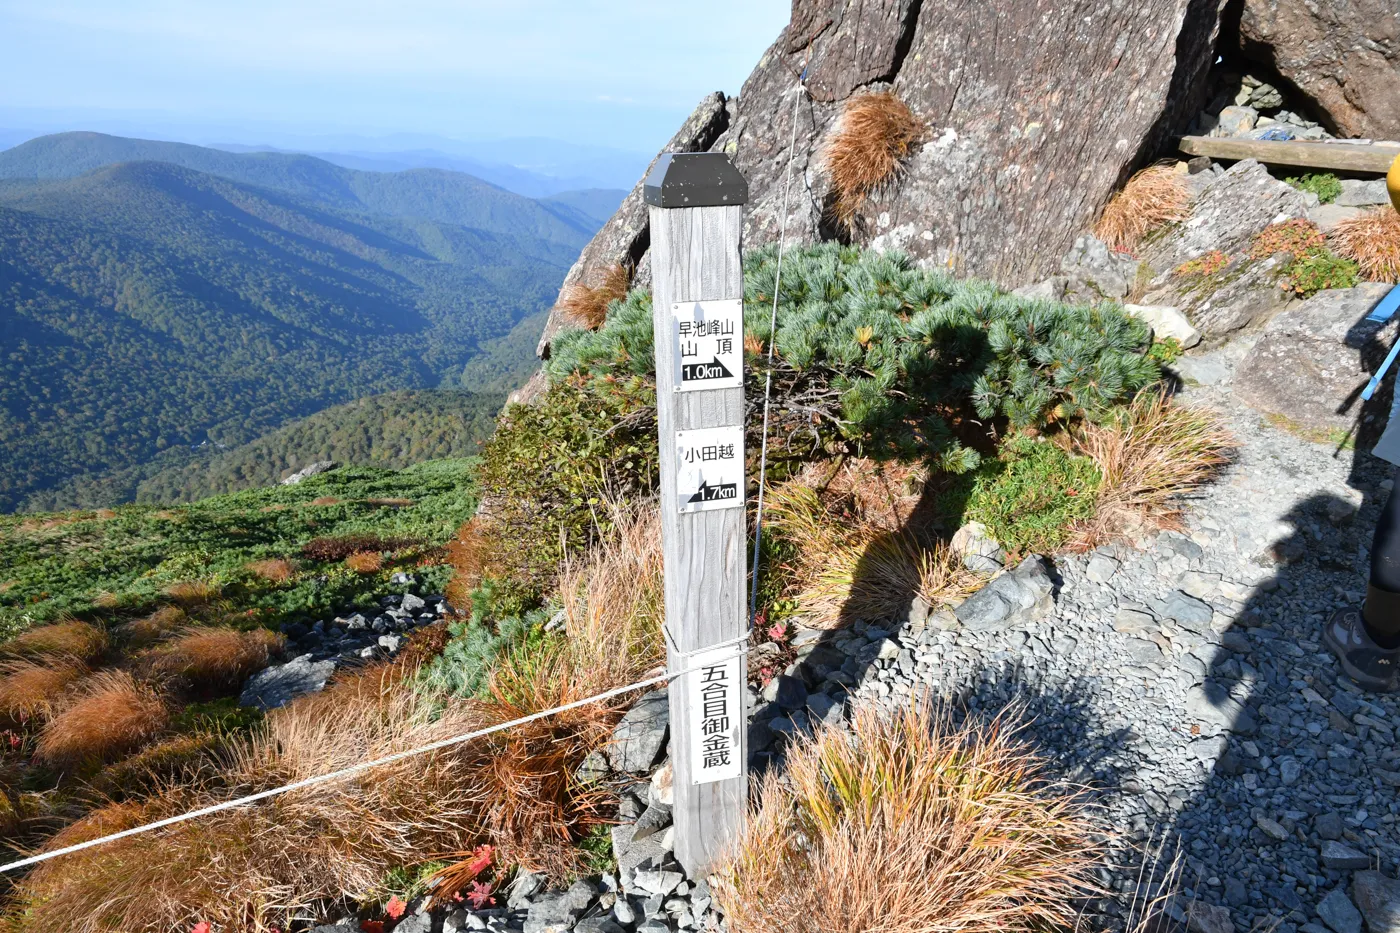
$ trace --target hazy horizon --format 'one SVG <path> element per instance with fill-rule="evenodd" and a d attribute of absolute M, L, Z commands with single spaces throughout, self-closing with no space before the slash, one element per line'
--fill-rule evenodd
<path fill-rule="evenodd" d="M 622 0 L 606 3 L 531 0 L 506 6 L 478 1 L 417 0 L 384 8 L 370 2 L 216 3 L 187 8 L 162 0 L 135 0 L 119 12 L 90 0 L 55 0 L 39 5 L 0 1 L 0 147 L 15 145 L 17 136 L 86 130 L 211 145 L 265 146 L 303 151 L 399 151 L 429 149 L 459 154 L 492 142 L 543 139 L 626 154 L 654 154 L 706 92 L 734 93 L 787 20 L 790 5 L 782 0 L 721 0 L 700 8 Z"/>

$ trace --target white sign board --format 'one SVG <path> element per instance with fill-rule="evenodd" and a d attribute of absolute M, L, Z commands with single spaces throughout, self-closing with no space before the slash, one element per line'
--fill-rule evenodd
<path fill-rule="evenodd" d="M 741 299 L 674 303 L 672 307 L 676 392 L 740 387 L 743 383 L 743 312 Z"/>
<path fill-rule="evenodd" d="M 676 458 L 678 507 L 681 514 L 717 509 L 742 507 L 744 503 L 744 433 L 741 425 L 676 431 Z"/>
<path fill-rule="evenodd" d="M 743 688 L 745 681 L 744 659 L 736 645 L 728 645 L 689 656 L 687 667 L 699 669 L 687 675 L 692 681 L 688 714 L 691 773 L 693 784 L 703 784 L 742 776 L 747 762 L 740 761 L 740 730 L 746 723 Z"/>

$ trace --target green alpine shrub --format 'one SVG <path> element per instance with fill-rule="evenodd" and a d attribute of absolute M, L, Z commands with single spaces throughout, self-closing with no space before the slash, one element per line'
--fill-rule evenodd
<path fill-rule="evenodd" d="M 1300 191 L 1314 193 L 1318 198 L 1320 203 L 1325 204 L 1332 203 L 1342 193 L 1342 184 L 1336 175 L 1331 173 L 1305 173 L 1304 175 L 1285 179 L 1286 183 Z"/>
<path fill-rule="evenodd" d="M 779 437 L 791 447 L 804 432 L 814 449 L 839 441 L 872 456 L 924 456 L 953 473 L 976 467 L 979 457 L 959 439 L 984 430 L 971 421 L 999 421 L 1021 430 L 1104 410 L 1160 378 L 1160 366 L 1143 354 L 1150 344 L 1147 328 L 1114 306 L 1082 307 L 1015 297 L 984 281 L 957 281 L 942 272 L 917 268 L 904 256 L 832 244 L 791 249 L 785 257 L 778 303 L 774 397 Z M 556 338 L 546 370 L 555 381 L 580 373 L 595 378 L 650 377 L 654 370 L 650 297 L 636 291 L 616 305 L 599 331 L 571 331 Z M 745 324 L 750 396 L 755 398 L 762 390 L 777 267 L 775 247 L 765 247 L 746 256 Z"/>

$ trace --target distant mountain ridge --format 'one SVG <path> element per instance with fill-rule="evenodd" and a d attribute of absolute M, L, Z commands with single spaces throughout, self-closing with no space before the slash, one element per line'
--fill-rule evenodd
<path fill-rule="evenodd" d="M 0 510 L 64 505 L 44 492 L 88 483 L 150 461 L 169 448 L 212 442 L 234 447 L 332 405 L 379 393 L 460 385 L 469 372 L 497 382 L 530 365 L 523 347 L 593 225 L 578 206 L 533 201 L 460 174 L 428 170 L 387 175 L 350 171 L 310 157 L 267 157 L 86 134 L 32 141 L 0 155 L 0 404 Z M 92 163 L 121 156 L 162 154 L 169 159 Z M 170 159 L 206 165 L 211 173 Z"/>
<path fill-rule="evenodd" d="M 278 152 L 233 152 L 181 143 L 120 137 L 88 132 L 70 132 L 35 138 L 0 153 L 0 179 L 68 179 L 119 163 L 145 161 L 166 163 L 252 185 L 279 190 L 343 210 L 419 218 L 496 232 L 523 234 L 562 243 L 584 242 L 600 224 L 597 206 L 588 214 L 575 205 L 573 198 L 534 200 L 460 172 L 427 167 L 395 172 L 369 172 L 343 167 L 313 156 Z M 596 194 L 587 203 L 598 204 Z"/>

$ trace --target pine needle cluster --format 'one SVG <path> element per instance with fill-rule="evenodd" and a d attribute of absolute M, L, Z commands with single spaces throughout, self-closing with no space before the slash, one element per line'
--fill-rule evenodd
<path fill-rule="evenodd" d="M 978 456 L 958 440 L 961 428 L 972 419 L 1025 430 L 1101 412 L 1160 379 L 1160 367 L 1144 354 L 1151 340 L 1144 326 L 1115 306 L 1088 307 L 1015 297 L 982 280 L 959 281 L 939 271 L 916 268 L 905 256 L 823 243 L 789 251 L 785 257 L 778 306 L 774 378 L 775 406 L 792 421 L 814 425 L 817 445 L 836 440 L 869 455 L 927 456 L 942 468 L 960 472 L 977 466 Z M 601 330 L 568 332 L 555 340 L 547 371 L 557 381 L 577 372 L 597 378 L 650 377 L 654 371 L 650 297 L 635 291 L 618 304 Z M 776 274 L 776 251 L 770 246 L 746 256 L 745 325 L 751 394 L 761 393 L 767 345 Z"/>

